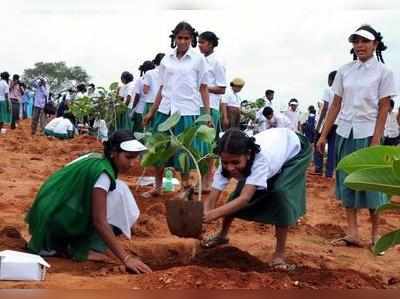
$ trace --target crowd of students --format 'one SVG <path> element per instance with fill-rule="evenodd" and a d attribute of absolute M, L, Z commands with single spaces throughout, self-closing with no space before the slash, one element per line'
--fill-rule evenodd
<path fill-rule="evenodd" d="M 160 53 L 151 61 L 145 61 L 140 67 L 141 76 L 137 79 L 129 72 L 122 72 L 118 94 L 129 109 L 118 120 L 118 129 L 104 144 L 104 155 L 88 155 L 68 164 L 54 174 L 43 184 L 27 217 L 32 238 L 28 245 L 30 251 L 44 255 L 62 254 L 81 260 L 91 258 L 96 259 L 108 249 L 130 269 L 137 273 L 152 271 L 145 264 L 125 251 L 115 238 L 115 233 L 126 230 L 126 226 L 119 226 L 107 219 L 109 212 L 107 202 L 109 195 L 118 189 L 117 177 L 132 166 L 132 162 L 145 148 L 131 133 L 145 129 L 155 132 L 158 125 L 178 110 L 182 117 L 172 130 L 177 134 L 190 127 L 201 114 L 209 114 L 213 120 L 209 125 L 224 132 L 217 135 L 217 153 L 220 159 L 219 168 L 211 167 L 211 175 L 204 179 L 204 192 L 210 194 L 204 202 L 204 224 L 223 218 L 221 229 L 200 241 L 204 249 L 228 243 L 228 230 L 235 217 L 275 225 L 276 247 L 271 259 L 271 267 L 287 270 L 294 268 L 287 263 L 285 253 L 288 228 L 306 214 L 306 174 L 314 147 L 315 174 L 323 175 L 323 153 L 328 142 L 328 158 L 325 173 L 327 177 L 336 177 L 336 196 L 346 210 L 348 229 L 346 236 L 334 241 L 332 245 L 345 245 L 360 246 L 357 217 L 358 209 L 369 209 L 371 217 L 371 245 L 379 238 L 379 217 L 374 211 L 389 199 L 384 194 L 376 192 L 358 192 L 347 188 L 344 183 L 345 173 L 335 170 L 336 163 L 349 154 L 359 149 L 379 144 L 385 135 L 387 144 L 397 144 L 398 132 L 398 117 L 393 112 L 393 98 L 397 93 L 393 72 L 384 64 L 382 53 L 386 48 L 381 34 L 369 25 L 361 26 L 347 38 L 352 46 L 353 60 L 328 75 L 328 89 L 324 92 L 323 105 L 319 114 L 314 107 L 309 107 L 307 116 L 303 122 L 298 110 L 299 102 L 294 98 L 289 101 L 288 110 L 282 113 L 274 105 L 274 90 L 266 90 L 265 105 L 256 113 L 254 134 L 248 134 L 240 129 L 241 105 L 240 93 L 246 82 L 240 78 L 233 78 L 227 87 L 225 68 L 214 52 L 220 41 L 215 33 L 208 31 L 199 34 L 188 22 L 181 22 L 172 31 L 170 38 L 172 51 L 165 55 Z M 237 188 L 224 205 L 217 207 L 217 200 L 231 178 L 238 180 Z M 162 191 L 163 164 L 156 167 L 156 183 L 148 196 L 158 196 Z M 193 145 L 200 151 L 206 150 L 196 139 Z M 182 173 L 183 185 L 186 188 L 188 173 Z M 175 157 L 171 165 L 180 170 Z M 34 115 L 40 114 L 38 107 L 34 106 Z M 198 43 L 200 52 L 194 50 Z M 20 96 L 17 91 L 12 97 Z"/>

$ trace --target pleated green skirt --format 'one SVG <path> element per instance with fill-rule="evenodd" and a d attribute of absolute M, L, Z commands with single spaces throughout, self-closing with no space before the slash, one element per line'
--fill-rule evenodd
<path fill-rule="evenodd" d="M 7 101 L 0 101 L 0 123 L 9 123 L 10 121 L 10 114 L 9 107 Z"/>
<path fill-rule="evenodd" d="M 287 226 L 296 224 L 297 220 L 305 214 L 306 208 L 306 173 L 312 154 L 312 148 L 306 137 L 299 135 L 301 143 L 301 151 L 294 157 L 286 162 L 279 173 L 268 180 L 268 186 L 267 190 L 257 190 L 249 202 L 246 207 L 234 214 L 233 216 L 244 220 L 280 226 Z M 235 191 L 231 195 L 228 200 L 233 200 L 239 196 L 245 184 L 245 180 L 239 181 Z"/>
<path fill-rule="evenodd" d="M 132 131 L 135 132 L 143 132 L 144 128 L 143 127 L 143 114 L 135 112 L 133 112 L 131 123 L 132 125 Z"/>
<path fill-rule="evenodd" d="M 336 171 L 336 196 L 338 200 L 342 201 L 344 208 L 351 208 L 360 209 L 362 208 L 375 209 L 389 201 L 388 197 L 383 193 L 378 192 L 356 191 L 345 186 L 344 182 L 347 175 L 344 171 Z M 336 134 L 335 144 L 336 160 L 338 164 L 342 158 L 360 149 L 368 147 L 370 144 L 372 137 L 357 139 L 353 139 L 353 131 L 348 138 L 344 138 Z"/>

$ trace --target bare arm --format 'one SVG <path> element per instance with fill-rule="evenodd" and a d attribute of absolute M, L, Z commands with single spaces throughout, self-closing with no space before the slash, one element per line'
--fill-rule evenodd
<path fill-rule="evenodd" d="M 131 108 L 135 108 L 137 105 L 140 99 L 140 94 L 135 94 L 134 100 L 133 103 L 133 107 Z"/>
<path fill-rule="evenodd" d="M 208 92 L 213 94 L 222 95 L 220 94 L 225 94 L 225 91 L 226 87 L 222 86 L 208 86 Z"/>
<path fill-rule="evenodd" d="M 322 130 L 321 135 L 319 139 L 316 147 L 319 152 L 322 153 L 324 152 L 327 137 L 340 111 L 342 103 L 342 97 L 335 95 L 331 106 L 328 111 L 327 117 Z"/>
<path fill-rule="evenodd" d="M 238 211 L 244 207 L 250 200 L 256 191 L 256 186 L 250 185 L 245 185 L 241 192 L 240 196 L 233 200 L 217 208 L 207 212 L 205 212 L 204 216 L 203 221 L 207 223 L 222 217 L 228 216 Z"/>
<path fill-rule="evenodd" d="M 126 101 L 126 105 L 129 106 L 131 99 L 131 95 L 128 95 Z"/>
<path fill-rule="evenodd" d="M 92 194 L 92 222 L 96 230 L 99 234 L 102 239 L 113 253 L 118 258 L 129 268 L 137 273 L 143 273 L 152 271 L 146 265 L 142 263 L 139 259 L 131 257 L 123 248 L 116 238 L 110 226 L 107 221 L 106 211 L 107 207 L 107 192 L 100 188 L 94 188 Z"/>
<path fill-rule="evenodd" d="M 321 112 L 316 129 L 317 134 L 320 130 L 320 128 L 325 117 L 328 110 L 329 104 L 325 101 L 323 101 L 323 107 L 321 111 Z"/>
<path fill-rule="evenodd" d="M 229 127 L 229 122 L 227 110 L 227 104 L 221 102 L 221 108 L 223 116 L 223 128 L 226 129 Z"/>
<path fill-rule="evenodd" d="M 199 90 L 202 100 L 205 112 L 208 114 L 210 114 L 210 104 L 209 97 L 208 88 L 206 84 L 201 84 Z"/>
<path fill-rule="evenodd" d="M 204 211 L 207 212 L 213 209 L 215 209 L 216 203 L 221 193 L 221 191 L 214 188 L 212 188 L 212 190 L 210 194 L 206 200 L 204 202 Z"/>
<path fill-rule="evenodd" d="M 378 115 L 377 120 L 375 126 L 374 133 L 371 141 L 371 145 L 379 145 L 383 136 L 387 117 L 388 113 L 390 109 L 390 97 L 386 97 L 381 99 L 380 98 L 378 109 Z"/>
<path fill-rule="evenodd" d="M 148 113 L 144 116 L 143 120 L 144 126 L 147 126 L 150 121 L 154 116 L 159 107 L 160 104 L 162 99 L 162 90 L 163 86 L 160 86 L 160 87 L 157 93 L 155 100 Z"/>

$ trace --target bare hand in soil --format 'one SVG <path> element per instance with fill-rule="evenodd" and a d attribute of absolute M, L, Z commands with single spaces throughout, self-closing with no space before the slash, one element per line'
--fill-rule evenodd
<path fill-rule="evenodd" d="M 138 258 L 132 257 L 127 260 L 125 265 L 127 269 L 127 271 L 133 273 L 137 274 L 148 273 L 152 272 L 152 270 Z"/>
<path fill-rule="evenodd" d="M 206 212 L 204 213 L 203 218 L 203 222 L 206 223 L 210 223 L 215 220 L 219 218 L 219 217 L 215 211 L 214 210 L 210 210 L 212 211 Z"/>

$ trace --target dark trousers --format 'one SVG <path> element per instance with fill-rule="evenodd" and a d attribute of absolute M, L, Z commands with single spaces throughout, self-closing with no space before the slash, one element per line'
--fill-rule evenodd
<path fill-rule="evenodd" d="M 32 118 L 32 134 L 33 136 L 36 132 L 38 123 L 39 123 L 41 131 L 43 131 L 46 125 L 46 115 L 42 108 L 37 107 L 33 107 Z"/>
<path fill-rule="evenodd" d="M 11 101 L 11 122 L 10 127 L 11 129 L 15 129 L 16 127 L 16 122 L 17 124 L 19 120 L 20 108 L 20 104 L 18 100 L 16 99 L 10 99 Z"/>
<path fill-rule="evenodd" d="M 397 146 L 399 143 L 399 136 L 392 138 L 388 137 L 384 137 L 384 145 L 395 146 Z"/>
<path fill-rule="evenodd" d="M 328 147 L 328 152 L 326 166 L 325 171 L 325 175 L 328 177 L 332 177 L 335 169 L 335 142 L 336 130 L 336 126 L 334 126 L 329 133 L 327 137 Z M 324 165 L 323 164 L 324 155 L 320 153 L 316 150 L 314 150 L 314 157 L 315 171 L 316 173 L 320 173 L 322 176 Z M 321 134 L 318 134 L 318 139 L 320 135 Z"/>

